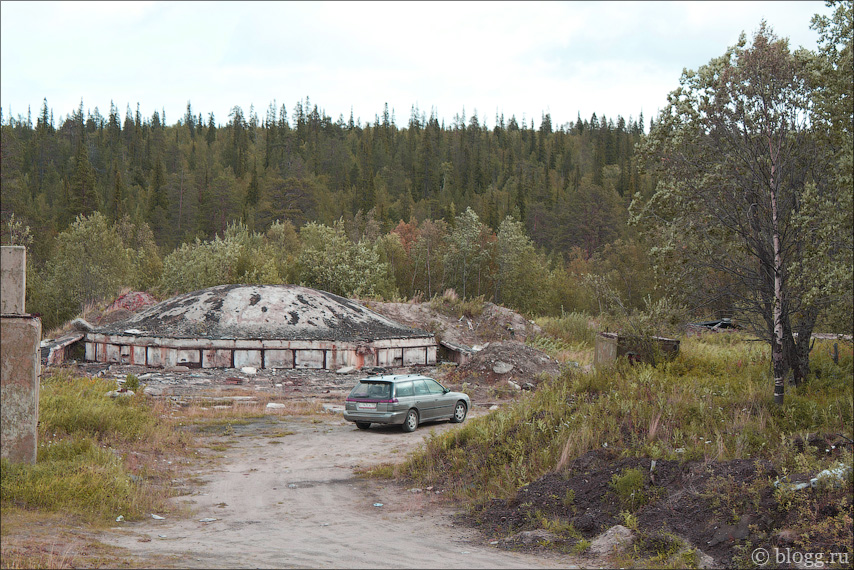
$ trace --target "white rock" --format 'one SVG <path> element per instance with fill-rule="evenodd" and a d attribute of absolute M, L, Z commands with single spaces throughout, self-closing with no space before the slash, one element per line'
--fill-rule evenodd
<path fill-rule="evenodd" d="M 213 522 L 217 520 L 219 520 L 215 518 L 207 517 L 208 518 L 199 519 L 199 522 L 206 523 Z"/>
<path fill-rule="evenodd" d="M 161 516 L 155 514 L 151 514 L 152 519 L 157 520 L 165 520 L 165 518 Z"/>
<path fill-rule="evenodd" d="M 604 555 L 613 553 L 616 550 L 620 550 L 632 544 L 634 540 L 634 533 L 626 527 L 621 525 L 615 525 L 598 536 L 591 542 L 588 553 L 592 555 Z"/>
<path fill-rule="evenodd" d="M 267 402 L 266 408 L 271 409 L 282 409 L 286 407 L 286 405 L 282 403 L 273 402 L 269 402 L 268 404 Z"/>
<path fill-rule="evenodd" d="M 124 391 L 113 390 L 106 393 L 105 395 L 110 398 L 125 397 L 132 396 L 135 394 L 132 390 L 128 390 Z"/>
<path fill-rule="evenodd" d="M 518 384 L 512 381 L 507 380 L 509 381 L 507 382 L 509 386 L 516 390 L 521 390 L 521 386 Z"/>
<path fill-rule="evenodd" d="M 248 375 L 254 375 L 257 373 L 257 369 L 254 367 L 247 366 L 241 368 L 241 372 Z"/>
<path fill-rule="evenodd" d="M 505 374 L 513 370 L 514 366 L 515 365 L 507 363 L 500 361 L 496 361 L 492 368 L 493 372 L 497 374 Z"/>
<path fill-rule="evenodd" d="M 340 368 L 335 372 L 338 374 L 349 374 L 355 371 L 357 369 L 353 366 L 348 366 Z"/>

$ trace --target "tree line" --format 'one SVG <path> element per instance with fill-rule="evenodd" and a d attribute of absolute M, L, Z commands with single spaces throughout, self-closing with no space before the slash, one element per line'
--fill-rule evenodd
<path fill-rule="evenodd" d="M 170 127 L 157 111 L 148 119 L 128 108 L 123 119 L 114 104 L 106 117 L 78 108 L 57 126 L 45 100 L 38 117 L 1 118 L 3 240 L 31 245 L 28 305 L 55 325 L 79 311 L 82 304 L 110 296 L 121 286 L 144 288 L 166 295 L 226 282 L 301 283 L 343 295 L 392 299 L 431 298 L 450 287 L 464 298 L 483 297 L 533 315 L 558 315 L 565 311 L 630 315 L 641 312 L 733 315 L 770 343 L 778 398 L 788 374 L 798 383 L 809 375 L 809 337 L 817 326 L 852 332 L 854 236 L 852 3 L 831 1 L 833 17 L 815 17 L 811 25 L 821 34 L 817 51 L 794 51 L 763 22 L 750 41 L 746 37 L 698 70 L 686 70 L 664 109 L 645 130 L 644 119 L 596 117 L 556 126 L 545 113 L 538 126 L 498 116 L 492 129 L 478 116 L 457 115 L 449 126 L 413 107 L 407 125 L 399 127 L 387 107 L 371 123 L 329 117 L 306 97 L 290 111 L 271 102 L 264 118 L 234 106 L 225 125 L 196 113 L 189 102 L 184 116 Z"/>

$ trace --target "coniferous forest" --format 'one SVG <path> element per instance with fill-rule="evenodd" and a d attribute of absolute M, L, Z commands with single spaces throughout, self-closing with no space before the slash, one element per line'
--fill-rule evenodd
<path fill-rule="evenodd" d="M 223 283 L 298 283 L 347 296 L 393 300 L 429 299 L 451 288 L 463 299 L 483 298 L 531 315 L 652 313 L 675 320 L 713 315 L 738 317 L 772 341 L 777 317 L 784 318 L 788 361 L 797 368 L 795 333 L 823 327 L 851 331 L 851 147 L 852 125 L 851 2 L 836 3 L 833 17 L 812 20 L 821 37 L 817 50 L 793 50 L 765 26 L 696 72 L 686 71 L 664 109 L 656 117 L 594 115 L 558 125 L 545 113 L 537 121 L 501 116 L 488 119 L 461 111 L 449 125 L 414 105 L 405 116 L 387 106 L 370 121 L 328 116 L 320 101 L 270 102 L 266 109 L 233 107 L 223 119 L 187 103 L 182 118 L 136 107 L 54 110 L 47 99 L 25 116 L 0 116 L 3 242 L 28 245 L 28 310 L 41 314 L 46 331 L 79 314 L 87 304 L 108 301 L 125 288 L 149 290 L 162 297 Z"/>

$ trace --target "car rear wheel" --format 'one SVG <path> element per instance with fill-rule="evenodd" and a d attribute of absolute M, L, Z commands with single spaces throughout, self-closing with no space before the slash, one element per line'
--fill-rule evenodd
<path fill-rule="evenodd" d="M 368 429 L 371 425 L 370 422 L 355 422 L 356 425 L 358 429 L 364 430 Z"/>
<path fill-rule="evenodd" d="M 461 423 L 465 420 L 467 413 L 467 408 L 466 404 L 462 401 L 458 401 L 454 409 L 454 413 L 450 419 L 451 423 Z"/>
<path fill-rule="evenodd" d="M 413 432 L 418 426 L 419 422 L 418 413 L 416 409 L 411 409 L 408 413 L 404 422 L 402 426 L 403 431 L 408 432 Z"/>

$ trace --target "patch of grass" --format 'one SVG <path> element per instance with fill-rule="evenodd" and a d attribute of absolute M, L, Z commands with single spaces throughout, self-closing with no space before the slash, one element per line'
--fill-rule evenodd
<path fill-rule="evenodd" d="M 542 338 L 552 338 L 566 346 L 579 346 L 592 348 L 595 342 L 596 330 L 589 315 L 582 313 L 563 313 L 560 317 L 541 317 L 535 321 L 542 329 L 544 334 Z"/>
<path fill-rule="evenodd" d="M 149 480 L 155 472 L 164 477 L 164 473 L 178 468 L 181 458 L 189 453 L 189 436 L 176 429 L 173 422 L 167 418 L 162 405 L 139 395 L 111 399 L 104 395 L 115 387 L 113 382 L 96 378 L 76 378 L 66 371 L 43 380 L 40 391 L 37 460 L 36 464 L 13 464 L 4 458 L 0 472 L 0 501 L 4 514 L 19 509 L 37 509 L 44 512 L 62 512 L 96 526 L 110 523 L 120 514 L 127 520 L 136 520 L 153 511 L 167 511 L 170 490 L 153 485 Z M 175 458 L 175 465 L 168 466 L 156 462 L 166 454 Z"/>
<path fill-rule="evenodd" d="M 574 544 L 571 549 L 571 553 L 577 555 L 583 554 L 585 552 L 590 548 L 591 542 L 585 539 L 581 539 Z"/>
<path fill-rule="evenodd" d="M 797 433 L 842 434 L 850 439 L 854 412 L 854 390 L 850 381 L 854 368 L 850 351 L 842 351 L 837 365 L 820 339 L 813 353 L 814 373 L 799 387 L 787 387 L 785 406 L 774 405 L 769 348 L 737 333 L 684 338 L 676 359 L 656 366 L 619 364 L 590 371 L 568 370 L 559 379 L 543 384 L 530 395 L 484 416 L 472 418 L 458 429 L 432 437 L 396 472 L 424 486 L 435 485 L 447 490 L 450 496 L 480 506 L 493 498 L 512 499 L 519 488 L 552 471 L 560 471 L 572 460 L 593 449 L 609 447 L 624 457 L 645 457 L 684 461 L 689 460 L 720 461 L 748 458 L 768 460 L 779 466 L 794 466 L 799 452 L 792 443 Z M 833 466 L 833 457 L 816 454 L 807 458 L 811 473 Z"/>

